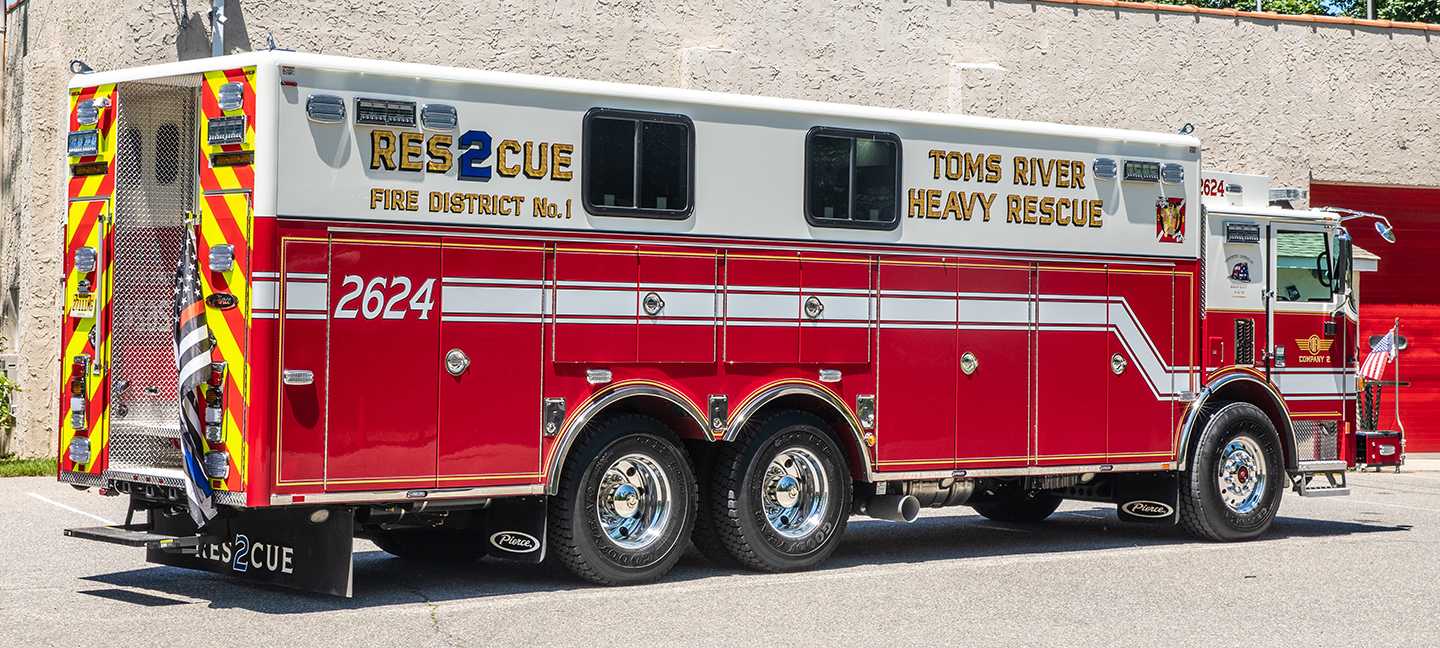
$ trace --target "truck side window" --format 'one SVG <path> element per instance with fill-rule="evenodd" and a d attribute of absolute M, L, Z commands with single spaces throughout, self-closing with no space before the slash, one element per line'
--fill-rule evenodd
<path fill-rule="evenodd" d="M 678 219 L 687 218 L 693 209 L 694 147 L 694 123 L 685 115 L 593 108 L 584 117 L 584 138 L 582 170 L 584 206 L 588 212 L 599 215 Z"/>
<path fill-rule="evenodd" d="M 874 229 L 894 229 L 898 224 L 900 192 L 900 138 L 892 133 L 816 127 L 807 133 L 805 207 L 807 220 L 814 226 Z"/>
<path fill-rule="evenodd" d="M 1279 231 L 1276 240 L 1276 264 L 1275 283 L 1277 300 L 1283 302 L 1328 302 L 1332 300 L 1331 277 L 1332 265 L 1325 232 Z"/>

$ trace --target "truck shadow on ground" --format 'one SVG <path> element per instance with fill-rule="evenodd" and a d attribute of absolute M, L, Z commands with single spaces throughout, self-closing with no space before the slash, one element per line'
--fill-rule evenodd
<path fill-rule="evenodd" d="M 267 614 L 289 614 L 408 605 L 581 590 L 608 591 L 576 581 L 556 565 L 529 565 L 488 558 L 469 564 L 438 564 L 398 559 L 357 540 L 354 562 L 354 598 L 344 599 L 206 573 L 161 566 L 93 576 L 84 579 L 125 589 L 95 589 L 81 593 L 149 607 L 205 602 L 215 609 L 236 608 Z M 1020 562 L 1037 555 L 1083 552 L 1134 551 L 1163 547 L 1204 547 L 1175 527 L 1119 523 L 1112 507 L 1097 506 L 1091 509 L 1068 509 L 1036 524 L 997 523 L 973 514 L 926 516 L 910 525 L 859 518 L 851 520 L 843 542 L 817 573 L 869 566 L 900 565 L 940 560 L 986 560 L 1013 558 Z M 1299 538 L 1334 538 L 1409 531 L 1409 525 L 1390 526 L 1362 521 L 1341 521 L 1278 517 L 1268 534 L 1250 545 Z M 718 567 L 691 546 L 673 570 L 657 584 L 634 588 L 638 591 L 715 581 L 714 587 L 727 587 L 728 578 L 767 577 L 749 572 Z"/>

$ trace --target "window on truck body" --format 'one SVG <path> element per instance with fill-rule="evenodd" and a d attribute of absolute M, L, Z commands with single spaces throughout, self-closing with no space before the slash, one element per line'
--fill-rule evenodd
<path fill-rule="evenodd" d="M 583 127 L 583 202 L 587 212 L 598 215 L 672 219 L 686 219 L 693 210 L 694 182 L 694 124 L 686 115 L 594 108 L 585 115 Z"/>
<path fill-rule="evenodd" d="M 806 140 L 805 207 L 807 221 L 814 226 L 888 230 L 897 227 L 900 202 L 901 141 L 894 133 L 820 127 L 815 127 L 808 132 Z"/>

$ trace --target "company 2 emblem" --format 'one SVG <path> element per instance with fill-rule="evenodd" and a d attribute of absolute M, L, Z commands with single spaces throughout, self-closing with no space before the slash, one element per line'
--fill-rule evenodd
<path fill-rule="evenodd" d="M 491 544 L 498 549 L 514 553 L 528 553 L 536 551 L 540 548 L 540 542 L 532 536 L 519 531 L 502 531 L 493 534 L 490 538 Z"/>
<path fill-rule="evenodd" d="M 1158 502 L 1141 500 L 1125 502 L 1121 508 L 1126 513 L 1134 516 L 1148 518 L 1163 518 L 1168 517 L 1174 513 L 1174 509 L 1170 506 L 1166 504 Z"/>
<path fill-rule="evenodd" d="M 1235 283 L 1251 283 L 1253 280 L 1251 276 L 1251 269 L 1253 262 L 1250 258 L 1243 255 L 1232 255 L 1226 259 L 1226 266 L 1230 269 L 1229 280 Z"/>
<path fill-rule="evenodd" d="M 1298 360 L 1303 363 L 1325 364 L 1330 362 L 1329 351 L 1334 344 L 1334 340 L 1322 339 L 1317 335 L 1313 335 L 1308 338 L 1299 338 L 1295 340 L 1300 351 L 1307 355 L 1299 355 Z"/>
<path fill-rule="evenodd" d="M 1300 349 L 1307 352 L 1311 355 L 1317 355 L 1330 349 L 1333 344 L 1333 340 L 1322 339 L 1317 335 L 1313 335 L 1306 339 L 1295 339 Z"/>
<path fill-rule="evenodd" d="M 1157 242 L 1183 243 L 1185 238 L 1185 200 L 1181 198 L 1161 198 L 1157 202 Z"/>

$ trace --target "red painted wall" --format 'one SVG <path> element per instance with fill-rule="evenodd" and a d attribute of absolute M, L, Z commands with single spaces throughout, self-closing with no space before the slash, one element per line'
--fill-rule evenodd
<path fill-rule="evenodd" d="M 1397 240 L 1394 244 L 1385 242 L 1373 228 L 1374 219 L 1356 219 L 1346 224 L 1356 244 L 1381 257 L 1378 272 L 1364 274 L 1361 280 L 1360 338 L 1362 342 L 1361 359 L 1369 350 L 1364 348 L 1369 335 L 1384 334 L 1399 317 L 1399 333 L 1408 339 L 1408 350 L 1402 351 L 1398 363 L 1401 380 L 1412 384 L 1400 390 L 1399 417 L 1405 428 L 1408 452 L 1440 452 L 1440 283 L 1431 279 L 1435 271 L 1435 251 L 1440 249 L 1440 189 L 1404 187 L 1358 186 L 1312 183 L 1311 206 L 1335 206 L 1386 215 L 1394 227 Z M 1395 429 L 1395 389 L 1386 387 L 1383 397 L 1380 420 L 1380 429 Z M 1396 368 L 1394 362 L 1386 371 L 1385 380 L 1395 380 Z"/>

